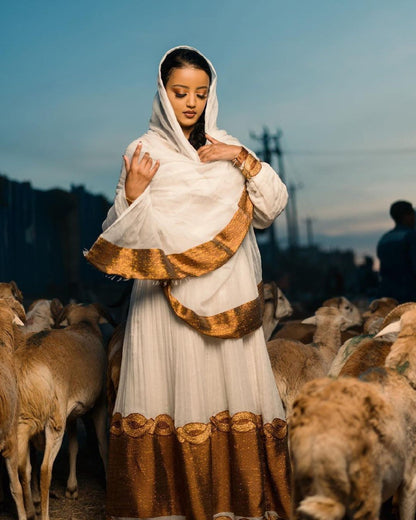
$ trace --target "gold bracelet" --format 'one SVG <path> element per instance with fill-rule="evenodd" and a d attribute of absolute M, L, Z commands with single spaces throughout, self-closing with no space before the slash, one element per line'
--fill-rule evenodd
<path fill-rule="evenodd" d="M 232 161 L 233 166 L 237 167 L 240 169 L 242 168 L 246 159 L 249 154 L 249 152 L 243 147 L 241 147 L 241 149 L 239 153 L 237 155 Z"/>
<path fill-rule="evenodd" d="M 262 166 L 260 161 L 250 154 L 249 153 L 245 161 L 242 169 L 242 173 L 246 179 L 250 179 L 256 175 L 260 172 Z"/>

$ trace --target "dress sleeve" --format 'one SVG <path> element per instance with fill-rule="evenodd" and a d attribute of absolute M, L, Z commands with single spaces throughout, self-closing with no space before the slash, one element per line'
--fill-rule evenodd
<path fill-rule="evenodd" d="M 251 200 L 254 206 L 254 214 L 253 223 L 254 227 L 262 229 L 268 227 L 274 220 L 284 209 L 287 203 L 288 197 L 288 193 L 285 185 L 272 167 L 268 163 L 262 162 L 260 172 L 247 180 L 247 189 Z"/>
<path fill-rule="evenodd" d="M 150 193 L 150 184 L 144 191 L 133 203 L 129 205 L 126 199 L 125 189 L 126 169 L 122 160 L 122 166 L 119 181 L 116 188 L 116 192 L 114 202 L 108 211 L 107 216 L 102 225 L 103 232 L 112 227 L 116 235 L 131 236 L 133 240 L 140 236 L 144 241 L 155 235 L 152 207 Z M 135 140 L 126 149 L 125 154 L 130 160 L 140 140 Z"/>

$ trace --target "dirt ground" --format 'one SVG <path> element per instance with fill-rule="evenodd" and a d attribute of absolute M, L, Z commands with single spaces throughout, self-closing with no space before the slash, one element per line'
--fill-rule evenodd
<path fill-rule="evenodd" d="M 63 445 L 55 462 L 50 493 L 50 520 L 105 520 L 105 510 L 104 506 L 105 494 L 105 479 L 103 466 L 97 450 L 94 444 L 87 445 L 84 431 L 79 434 L 80 442 L 80 447 L 78 455 L 77 472 L 79 497 L 75 500 L 69 499 L 65 497 L 66 482 L 68 474 L 68 460 L 66 444 Z M 17 515 L 13 499 L 11 498 L 9 490 L 5 488 L 5 502 L 0 505 L 0 520 L 17 520 Z"/>

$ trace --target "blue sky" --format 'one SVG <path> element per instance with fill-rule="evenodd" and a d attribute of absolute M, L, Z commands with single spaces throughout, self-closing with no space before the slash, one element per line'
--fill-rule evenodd
<path fill-rule="evenodd" d="M 260 133 L 265 124 L 273 131 L 282 128 L 287 180 L 303 186 L 297 193 L 301 240 L 305 242 L 305 218 L 312 217 L 317 242 L 325 247 L 354 247 L 359 254 L 373 254 L 377 237 L 392 225 L 387 213 L 390 203 L 401 197 L 415 202 L 416 131 L 415 124 L 416 88 L 416 1 L 330 1 L 230 0 L 203 2 L 188 1 L 94 0 L 3 2 L 0 23 L 1 65 L 0 171 L 17 180 L 29 180 L 38 188 L 84 184 L 91 191 L 112 198 L 119 173 L 122 154 L 127 144 L 146 130 L 155 88 L 158 62 L 166 50 L 178 44 L 196 46 L 213 61 L 219 75 L 220 125 L 247 145 L 256 148 L 249 131 Z M 285 223 L 282 217 L 279 222 L 280 236 L 284 235 Z"/>

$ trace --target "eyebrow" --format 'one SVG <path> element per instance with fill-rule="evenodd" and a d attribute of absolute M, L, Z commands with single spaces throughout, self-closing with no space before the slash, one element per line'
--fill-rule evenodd
<path fill-rule="evenodd" d="M 178 84 L 172 85 L 174 87 L 181 87 L 187 89 L 189 89 L 189 86 Z M 206 89 L 210 88 L 207 86 L 199 86 L 201 87 L 197 87 L 196 90 L 202 89 Z"/>

